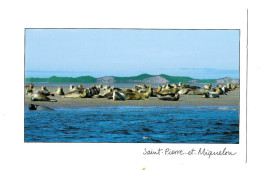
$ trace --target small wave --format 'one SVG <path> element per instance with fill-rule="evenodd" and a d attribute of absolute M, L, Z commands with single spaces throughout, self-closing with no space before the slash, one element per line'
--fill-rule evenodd
<path fill-rule="evenodd" d="M 145 136 L 141 138 L 144 140 L 151 141 L 160 143 L 163 142 L 157 139 L 155 139 L 148 137 Z"/>
<path fill-rule="evenodd" d="M 223 134 L 236 134 L 240 132 L 238 131 L 231 131 L 227 132 L 223 132 Z"/>
<path fill-rule="evenodd" d="M 235 123 L 231 124 L 228 125 L 232 126 L 239 126 L 239 124 L 238 123 Z"/>

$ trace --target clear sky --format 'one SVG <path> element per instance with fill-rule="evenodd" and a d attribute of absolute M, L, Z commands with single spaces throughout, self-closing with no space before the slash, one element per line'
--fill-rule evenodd
<path fill-rule="evenodd" d="M 221 78 L 226 77 L 239 78 L 239 30 L 149 30 L 127 29 L 26 29 L 25 40 L 25 77 L 37 77 L 64 76 L 75 77 L 88 75 L 96 77 L 109 76 L 135 76 L 144 73 L 155 75 L 164 74 L 175 76 L 188 76 L 194 78 Z"/>

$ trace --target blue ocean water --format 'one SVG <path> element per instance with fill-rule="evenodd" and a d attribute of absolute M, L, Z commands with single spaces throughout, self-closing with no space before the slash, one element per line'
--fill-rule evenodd
<path fill-rule="evenodd" d="M 133 143 L 239 143 L 239 106 L 172 106 L 162 107 L 154 106 L 148 107 L 126 106 L 114 106 L 112 107 L 98 107 L 76 108 L 56 108 L 55 111 L 31 111 L 25 108 L 25 123 L 24 127 L 25 137 L 25 142 L 90 142 Z"/>

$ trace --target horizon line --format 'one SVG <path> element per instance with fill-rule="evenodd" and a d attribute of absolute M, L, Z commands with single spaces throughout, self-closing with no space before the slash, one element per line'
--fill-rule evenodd
<path fill-rule="evenodd" d="M 208 79 L 220 79 L 229 78 L 236 79 L 240 79 L 240 76 L 237 78 L 225 76 L 226 77 L 212 78 L 195 78 L 188 76 L 179 76 L 171 75 L 163 73 L 156 75 L 151 74 L 147 73 L 142 73 L 137 75 L 131 76 L 123 76 L 107 75 L 99 77 L 97 77 L 89 75 L 75 76 L 77 77 L 71 76 L 55 76 L 55 75 L 47 77 L 25 77 L 24 75 L 25 80 L 27 78 L 48 78 L 55 77 L 64 78 L 62 77 L 76 78 L 89 76 L 90 77 L 97 78 L 95 79 L 106 77 L 136 77 L 142 75 L 156 76 L 167 75 L 165 76 L 178 77 L 187 77 L 195 80 Z M 46 71 L 49 72 L 54 72 L 52 71 Z"/>

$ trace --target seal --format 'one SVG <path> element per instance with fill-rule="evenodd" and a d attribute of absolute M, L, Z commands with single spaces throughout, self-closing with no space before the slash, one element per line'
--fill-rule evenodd
<path fill-rule="evenodd" d="M 114 92 L 113 90 L 113 99 L 114 101 L 121 100 L 123 101 L 126 100 L 126 96 L 122 93 L 117 91 L 116 89 Z"/>
<path fill-rule="evenodd" d="M 173 95 L 163 95 L 157 94 L 157 98 L 160 100 L 173 101 L 178 101 L 180 97 L 180 95 L 181 94 L 177 93 Z"/>
<path fill-rule="evenodd" d="M 71 84 L 69 90 L 70 92 L 76 90 L 78 90 L 78 87 L 73 85 L 74 84 Z"/>
<path fill-rule="evenodd" d="M 41 93 L 37 92 L 39 93 L 35 93 L 31 95 L 31 101 L 44 101 L 57 102 L 57 100 L 55 99 L 51 99 L 45 95 Z"/>
<path fill-rule="evenodd" d="M 181 90 L 177 92 L 181 95 L 187 94 L 190 90 L 189 88 L 183 88 L 181 89 L 179 89 Z"/>
<path fill-rule="evenodd" d="M 171 86 L 174 88 L 177 88 L 179 86 L 175 83 L 174 82 Z"/>
<path fill-rule="evenodd" d="M 219 94 L 216 92 L 207 92 L 203 94 L 202 97 L 205 98 L 219 98 Z"/>
<path fill-rule="evenodd" d="M 167 84 L 166 85 L 164 89 L 168 90 L 169 89 L 173 88 L 169 83 Z"/>
<path fill-rule="evenodd" d="M 33 104 L 29 104 L 29 110 L 44 110 L 53 111 L 55 110 L 48 107 L 39 105 L 37 105 Z"/>
<path fill-rule="evenodd" d="M 215 91 L 217 94 L 221 95 L 225 94 L 226 96 L 226 92 L 221 89 L 223 88 L 218 87 L 220 88 L 216 88 Z"/>
<path fill-rule="evenodd" d="M 211 83 L 209 84 L 204 85 L 204 88 L 208 90 L 212 88 L 212 84 Z"/>
<path fill-rule="evenodd" d="M 64 97 L 67 98 L 85 98 L 91 96 L 88 89 L 85 88 L 85 89 L 82 90 L 84 91 L 80 90 L 74 90 L 67 93 Z"/>
<path fill-rule="evenodd" d="M 65 94 L 62 87 L 58 87 L 56 91 L 53 93 L 56 95 L 64 95 Z"/>
<path fill-rule="evenodd" d="M 231 83 L 227 83 L 226 87 L 231 90 Z"/>
<path fill-rule="evenodd" d="M 46 87 L 47 86 L 43 86 L 40 88 L 42 89 L 37 92 L 43 94 L 46 96 L 54 96 L 54 93 L 49 92 Z"/>
<path fill-rule="evenodd" d="M 193 91 L 191 91 L 187 94 L 194 95 L 202 95 L 207 92 L 209 91 L 209 90 L 202 88 L 200 88 Z"/>
<path fill-rule="evenodd" d="M 30 83 L 29 86 L 25 86 L 25 92 L 28 93 L 33 92 L 33 90 L 34 84 L 32 83 Z"/>
<path fill-rule="evenodd" d="M 126 92 L 121 92 L 126 96 L 126 100 L 140 100 L 141 98 L 140 93 L 136 92 L 132 92 L 124 91 Z"/>
<path fill-rule="evenodd" d="M 231 91 L 225 86 L 223 86 L 222 89 L 225 93 L 229 91 Z"/>
<path fill-rule="evenodd" d="M 171 88 L 173 89 L 162 90 L 156 94 L 165 95 L 170 94 L 168 95 L 178 93 L 179 89 L 177 88 Z"/>

